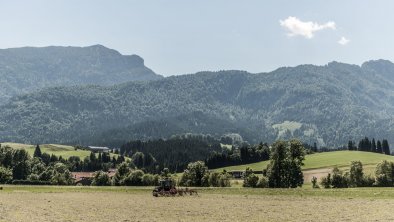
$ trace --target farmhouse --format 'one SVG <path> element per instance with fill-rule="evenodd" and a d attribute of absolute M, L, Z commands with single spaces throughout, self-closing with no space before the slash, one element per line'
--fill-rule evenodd
<path fill-rule="evenodd" d="M 228 172 L 232 177 L 237 179 L 242 178 L 243 178 L 243 175 L 245 171 L 244 170 L 240 171 L 242 170 L 231 170 L 233 171 L 228 171 Z M 264 172 L 260 171 L 253 171 L 254 174 L 261 174 Z"/>
<path fill-rule="evenodd" d="M 72 175 L 75 180 L 75 183 L 81 185 L 86 186 L 90 185 L 93 179 L 95 172 L 71 172 Z M 108 176 L 111 178 L 115 175 L 116 171 L 116 169 L 112 169 L 112 168 L 108 170 Z"/>
<path fill-rule="evenodd" d="M 88 149 L 94 152 L 108 152 L 111 150 L 107 147 L 92 146 L 88 146 Z"/>

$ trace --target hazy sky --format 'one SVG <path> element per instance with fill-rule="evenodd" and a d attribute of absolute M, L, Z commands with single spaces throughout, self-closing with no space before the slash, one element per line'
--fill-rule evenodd
<path fill-rule="evenodd" d="M 165 76 L 179 74 L 192 73 L 204 70 L 238 69 L 253 72 L 271 71 L 281 66 L 292 66 L 300 64 L 325 64 L 333 60 L 350 63 L 360 64 L 366 60 L 382 58 L 394 60 L 394 1 L 331 0 L 327 1 L 310 0 L 268 1 L 258 0 L 254 1 L 208 0 L 143 0 L 137 1 L 57 0 L 34 1 L 0 0 L 0 48 L 58 45 L 67 46 L 85 46 L 100 44 L 119 51 L 123 54 L 137 54 L 145 59 L 145 64 L 156 72 Z"/>

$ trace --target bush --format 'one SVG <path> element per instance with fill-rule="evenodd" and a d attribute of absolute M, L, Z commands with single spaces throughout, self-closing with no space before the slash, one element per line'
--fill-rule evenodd
<path fill-rule="evenodd" d="M 127 186 L 142 186 L 142 177 L 144 176 L 144 172 L 141 170 L 134 170 L 124 179 L 123 184 Z"/>
<path fill-rule="evenodd" d="M 319 185 L 317 183 L 317 177 L 313 176 L 311 180 L 312 186 L 312 188 L 319 188 Z"/>
<path fill-rule="evenodd" d="M 109 178 L 108 174 L 102 171 L 97 171 L 94 175 L 91 185 L 96 186 L 108 186 L 112 183 L 110 183 L 110 178 Z"/>
<path fill-rule="evenodd" d="M 244 175 L 244 180 L 243 187 L 256 187 L 257 185 L 258 180 L 259 180 L 258 176 L 257 176 L 254 174 L 252 169 L 248 167 L 245 171 L 243 177 Z"/>
<path fill-rule="evenodd" d="M 326 177 L 322 177 L 321 180 L 321 182 L 320 182 L 323 187 L 326 188 L 331 188 L 331 175 L 329 172 L 328 175 Z"/>
<path fill-rule="evenodd" d="M 205 163 L 201 161 L 196 161 L 198 162 L 189 163 L 182 176 L 180 182 L 181 185 L 184 186 L 208 187 L 209 185 L 209 173 L 208 169 L 205 165 Z"/>
<path fill-rule="evenodd" d="M 269 184 L 268 183 L 268 178 L 267 178 L 264 176 L 263 176 L 259 178 L 257 183 L 256 186 L 256 187 L 261 188 L 267 188 Z"/>
<path fill-rule="evenodd" d="M 53 168 L 53 173 L 51 179 L 51 183 L 54 185 L 70 185 L 74 184 L 74 179 L 71 173 L 68 169 L 66 165 L 62 163 L 59 162 L 55 164 Z"/>
<path fill-rule="evenodd" d="M 348 174 L 343 175 L 343 172 L 336 167 L 335 167 L 332 172 L 332 177 L 331 184 L 333 188 L 347 188 L 348 186 Z"/>
<path fill-rule="evenodd" d="M 219 187 L 230 187 L 231 185 L 231 175 L 226 172 L 227 171 L 223 171 L 220 175 L 219 180 Z"/>
<path fill-rule="evenodd" d="M 143 185 L 147 186 L 151 186 L 155 185 L 155 177 L 151 174 L 144 174 L 142 177 L 141 181 Z"/>
<path fill-rule="evenodd" d="M 130 169 L 127 163 L 123 162 L 117 168 L 117 170 L 115 174 L 112 179 L 112 184 L 116 186 L 124 185 L 124 179 L 129 175 L 131 170 Z"/>
<path fill-rule="evenodd" d="M 243 186 L 246 187 L 257 187 L 257 183 L 259 179 L 258 175 L 257 177 L 254 173 L 252 175 L 251 173 L 248 177 L 244 178 L 244 182 Z"/>
<path fill-rule="evenodd" d="M 2 167 L 0 167 L 0 184 L 8 183 L 12 181 L 12 170 Z"/>
<path fill-rule="evenodd" d="M 209 179 L 208 178 L 209 184 L 210 186 L 215 187 L 219 187 L 220 185 L 219 186 L 220 173 L 218 172 L 210 172 Z"/>
<path fill-rule="evenodd" d="M 393 173 L 394 163 L 383 160 L 385 161 L 383 161 L 377 165 L 375 172 L 376 182 L 375 180 L 375 185 L 377 186 L 384 187 L 388 187 L 393 186 Z"/>
<path fill-rule="evenodd" d="M 370 187 L 374 186 L 375 180 L 375 178 L 371 176 L 364 176 L 363 181 L 363 182 L 362 186 L 365 187 Z"/>
<path fill-rule="evenodd" d="M 223 172 L 219 173 L 220 172 L 210 172 L 208 178 L 209 186 L 216 187 L 230 187 L 231 185 L 230 181 L 231 177 L 230 173 L 229 175 L 224 169 Z"/>
<path fill-rule="evenodd" d="M 40 180 L 39 177 L 39 175 L 35 174 L 30 174 L 27 178 L 27 180 L 33 181 L 37 181 Z"/>

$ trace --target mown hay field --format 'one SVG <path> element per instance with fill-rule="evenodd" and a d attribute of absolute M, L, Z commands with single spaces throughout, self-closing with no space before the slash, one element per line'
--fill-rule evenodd
<path fill-rule="evenodd" d="M 374 166 L 384 160 L 390 161 L 394 161 L 394 156 L 368 152 L 356 151 L 336 151 L 332 152 L 325 152 L 306 155 L 304 163 L 303 170 L 307 170 L 338 167 L 341 168 L 345 167 L 349 167 L 351 161 L 361 161 L 364 166 Z M 222 171 L 223 169 L 230 170 L 244 170 L 248 167 L 254 170 L 261 170 L 266 168 L 269 162 L 270 161 L 262 161 L 260 162 L 242 165 L 238 165 L 220 168 L 215 170 Z"/>
<path fill-rule="evenodd" d="M 106 188 L 84 187 L 39 187 L 17 186 L 6 186 L 0 192 L 0 221 L 89 221 L 394 221 L 392 210 L 394 206 L 394 188 L 368 188 L 328 190 L 303 188 L 299 189 L 262 189 L 228 188 L 204 189 L 199 190 L 199 196 L 171 197 L 164 197 L 156 198 L 151 196 L 151 188 L 138 188 L 110 187 Z"/>

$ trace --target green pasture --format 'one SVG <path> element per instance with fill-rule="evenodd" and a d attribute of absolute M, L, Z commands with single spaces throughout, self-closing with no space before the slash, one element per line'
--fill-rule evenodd
<path fill-rule="evenodd" d="M 361 161 L 365 167 L 369 168 L 374 166 L 383 160 L 394 161 L 394 156 L 387 155 L 368 152 L 354 151 L 337 151 L 333 152 L 326 152 L 307 155 L 305 159 L 303 169 L 306 170 L 325 168 L 331 168 L 335 167 L 344 168 L 348 167 L 352 161 Z M 244 170 L 248 167 L 254 170 L 260 170 L 265 169 L 269 162 L 268 160 L 260 162 L 249 164 L 233 166 L 226 167 L 215 169 L 221 172 L 224 168 L 228 171 L 233 170 Z"/>
<path fill-rule="evenodd" d="M 66 159 L 70 157 L 71 156 L 77 156 L 81 158 L 82 159 L 89 156 L 91 152 L 91 151 L 84 150 L 80 150 L 80 149 L 76 150 L 73 146 L 64 145 L 56 144 L 40 144 L 40 148 L 43 154 L 44 153 L 53 154 L 57 156 L 61 156 Z M 9 146 L 15 149 L 24 149 L 32 156 L 33 156 L 36 145 L 24 144 L 18 143 L 14 143 L 4 142 L 6 143 L 1 143 L 3 147 L 4 146 Z M 111 158 L 113 155 L 117 156 L 116 154 L 111 154 Z"/>

